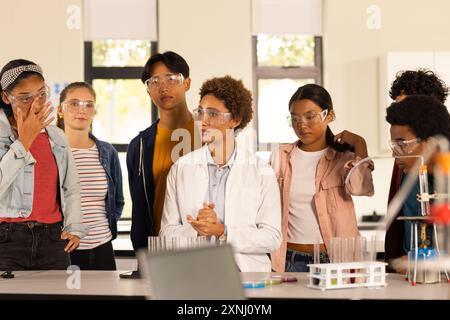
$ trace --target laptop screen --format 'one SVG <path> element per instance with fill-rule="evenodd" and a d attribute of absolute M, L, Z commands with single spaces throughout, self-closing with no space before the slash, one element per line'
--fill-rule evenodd
<path fill-rule="evenodd" d="M 214 300 L 244 299 L 238 268 L 234 260 L 231 246 L 227 245 L 208 247 L 177 251 L 170 251 L 159 253 L 147 253 L 147 250 L 137 252 L 141 271 L 145 278 L 149 279 L 153 295 L 151 298 L 156 299 L 182 299 L 193 300 L 197 299 Z"/>

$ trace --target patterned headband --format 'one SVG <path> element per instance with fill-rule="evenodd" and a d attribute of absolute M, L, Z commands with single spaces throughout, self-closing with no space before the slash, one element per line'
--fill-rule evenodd
<path fill-rule="evenodd" d="M 24 72 L 30 71 L 38 73 L 43 76 L 43 72 L 40 66 L 32 64 L 28 64 L 30 65 L 25 65 L 16 67 L 8 70 L 2 75 L 0 82 L 1 88 L 2 90 L 6 90 L 8 87 L 10 85 Z"/>

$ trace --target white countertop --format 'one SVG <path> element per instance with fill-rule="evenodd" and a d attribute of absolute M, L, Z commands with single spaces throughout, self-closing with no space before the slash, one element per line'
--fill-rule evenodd
<path fill-rule="evenodd" d="M 414 288 L 405 280 L 405 276 L 397 274 L 387 274 L 386 281 L 388 286 L 379 288 L 354 288 L 336 289 L 323 291 L 306 287 L 308 283 L 307 273 L 285 273 L 296 276 L 299 280 L 298 282 L 288 283 L 267 287 L 263 289 L 245 289 L 245 296 L 249 298 L 313 299 L 349 299 L 353 300 L 370 299 L 380 299 L 385 300 L 389 299 L 436 300 L 450 300 L 450 286 L 443 277 L 442 283 L 432 284 L 417 284 Z M 254 280 L 263 279 L 269 275 L 266 273 L 242 273 L 242 280 Z"/>
<path fill-rule="evenodd" d="M 69 289 L 67 285 L 72 286 L 76 283 L 71 281 L 73 274 L 68 274 L 64 271 L 16 271 L 13 279 L 0 279 L 0 299 L 6 295 L 10 297 L 15 294 L 22 295 L 33 295 L 66 296 L 94 296 L 128 298 L 143 298 L 151 295 L 150 285 L 143 280 L 135 279 L 119 279 L 120 271 L 81 271 L 80 289 Z M 419 284 L 413 288 L 402 276 L 395 274 L 388 274 L 387 279 L 388 286 L 380 288 L 363 288 L 341 289 L 323 291 L 307 288 L 307 273 L 285 273 L 291 276 L 295 276 L 300 280 L 296 282 L 270 286 L 263 289 L 245 289 L 245 297 L 252 298 L 297 299 L 400 299 L 427 300 L 450 300 L 450 284 L 443 282 L 436 284 Z M 279 273 L 240 273 L 243 281 L 263 279 Z"/>

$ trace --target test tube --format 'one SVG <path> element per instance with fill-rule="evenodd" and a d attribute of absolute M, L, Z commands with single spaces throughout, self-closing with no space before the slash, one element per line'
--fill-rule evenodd
<path fill-rule="evenodd" d="M 450 153 L 446 152 L 442 152 L 437 158 L 437 165 L 434 171 L 434 192 L 440 194 L 448 196 L 446 197 L 441 197 L 436 199 L 433 204 L 436 210 L 436 218 L 440 221 L 444 222 L 443 227 L 442 233 L 443 237 L 442 240 L 444 252 L 449 255 L 450 251 L 450 225 L 446 221 L 448 218 L 448 210 L 450 207 Z"/>
<path fill-rule="evenodd" d="M 370 238 L 365 240 L 366 244 L 366 261 L 376 261 L 376 256 L 377 252 L 376 251 L 376 247 L 377 241 L 376 236 L 371 236 Z"/>
<path fill-rule="evenodd" d="M 331 238 L 331 256 L 330 258 L 332 263 L 337 263 L 341 262 L 341 238 L 336 237 L 332 237 L 334 238 Z"/>
<path fill-rule="evenodd" d="M 179 250 L 179 246 L 178 241 L 179 241 L 179 237 L 172 237 L 172 250 L 177 251 Z"/>
<path fill-rule="evenodd" d="M 341 241 L 341 262 L 351 262 L 351 254 L 349 244 L 349 238 L 342 238 Z M 344 283 L 349 283 L 351 279 L 347 278 L 343 278 L 345 279 L 342 279 Z M 349 268 L 348 270 L 343 270 L 344 273 L 348 273 L 350 272 Z"/>
<path fill-rule="evenodd" d="M 167 237 L 160 237 L 160 241 L 161 245 L 160 247 L 160 251 L 164 251 L 163 252 L 167 251 Z"/>
<path fill-rule="evenodd" d="M 365 242 L 364 241 L 364 237 L 360 236 L 355 237 L 354 248 L 354 261 L 357 262 L 363 262 L 364 260 L 364 246 Z M 356 277 L 355 282 L 361 283 L 366 282 L 367 278 L 363 277 Z M 361 271 L 366 269 L 358 269 L 354 271 L 360 273 Z"/>
<path fill-rule="evenodd" d="M 420 194 L 422 195 L 427 194 L 429 193 L 428 178 L 427 171 L 427 167 L 426 165 L 422 165 L 419 170 L 419 182 Z M 422 216 L 429 215 L 430 213 L 430 204 L 428 200 L 426 201 L 420 201 L 421 208 L 421 212 Z"/>
<path fill-rule="evenodd" d="M 318 243 L 314 243 L 314 264 L 319 264 L 320 262 L 320 244 Z"/>
<path fill-rule="evenodd" d="M 320 243 L 316 243 L 318 242 L 314 243 L 314 264 L 320 264 Z M 320 281 L 320 279 L 314 277 L 313 280 L 313 284 L 315 285 L 319 285 Z M 320 275 L 320 273 L 316 271 L 318 270 L 316 266 L 314 268 L 315 272 L 313 272 L 313 275 Z"/>
<path fill-rule="evenodd" d="M 332 237 L 334 238 L 331 238 L 331 253 L 332 253 L 330 258 L 332 263 L 340 263 L 341 261 L 341 238 L 336 237 Z M 331 284 L 333 285 L 337 285 L 337 278 L 332 278 L 331 280 Z"/>
<path fill-rule="evenodd" d="M 165 241 L 166 251 L 171 251 L 173 249 L 172 246 L 172 238 L 170 237 L 165 237 Z"/>
<path fill-rule="evenodd" d="M 156 252 L 156 241 L 158 237 L 157 237 L 152 236 L 148 237 L 148 246 L 149 252 L 153 253 Z"/>
<path fill-rule="evenodd" d="M 355 238 L 355 242 L 354 261 L 359 262 L 364 261 L 364 238 L 360 236 L 359 236 Z"/>
<path fill-rule="evenodd" d="M 349 238 L 342 238 L 341 241 L 341 250 L 342 250 L 341 254 L 341 258 L 342 262 L 349 262 L 351 261 L 350 257 L 349 242 Z"/>
<path fill-rule="evenodd" d="M 347 262 L 355 262 L 355 238 L 353 237 L 349 237 L 351 238 L 347 238 Z M 351 278 L 350 279 L 350 283 L 355 283 L 355 278 L 353 277 Z M 351 268 L 350 271 L 350 273 L 355 273 L 356 271 L 355 269 Z"/>

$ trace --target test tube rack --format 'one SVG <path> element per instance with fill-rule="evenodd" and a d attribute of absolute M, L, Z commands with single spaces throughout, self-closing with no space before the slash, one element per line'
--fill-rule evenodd
<path fill-rule="evenodd" d="M 386 273 L 385 271 L 387 263 L 374 261 L 367 261 L 365 262 L 328 263 L 316 264 L 309 264 L 309 282 L 308 287 L 310 288 L 322 290 L 363 287 L 381 287 L 386 286 Z"/>

